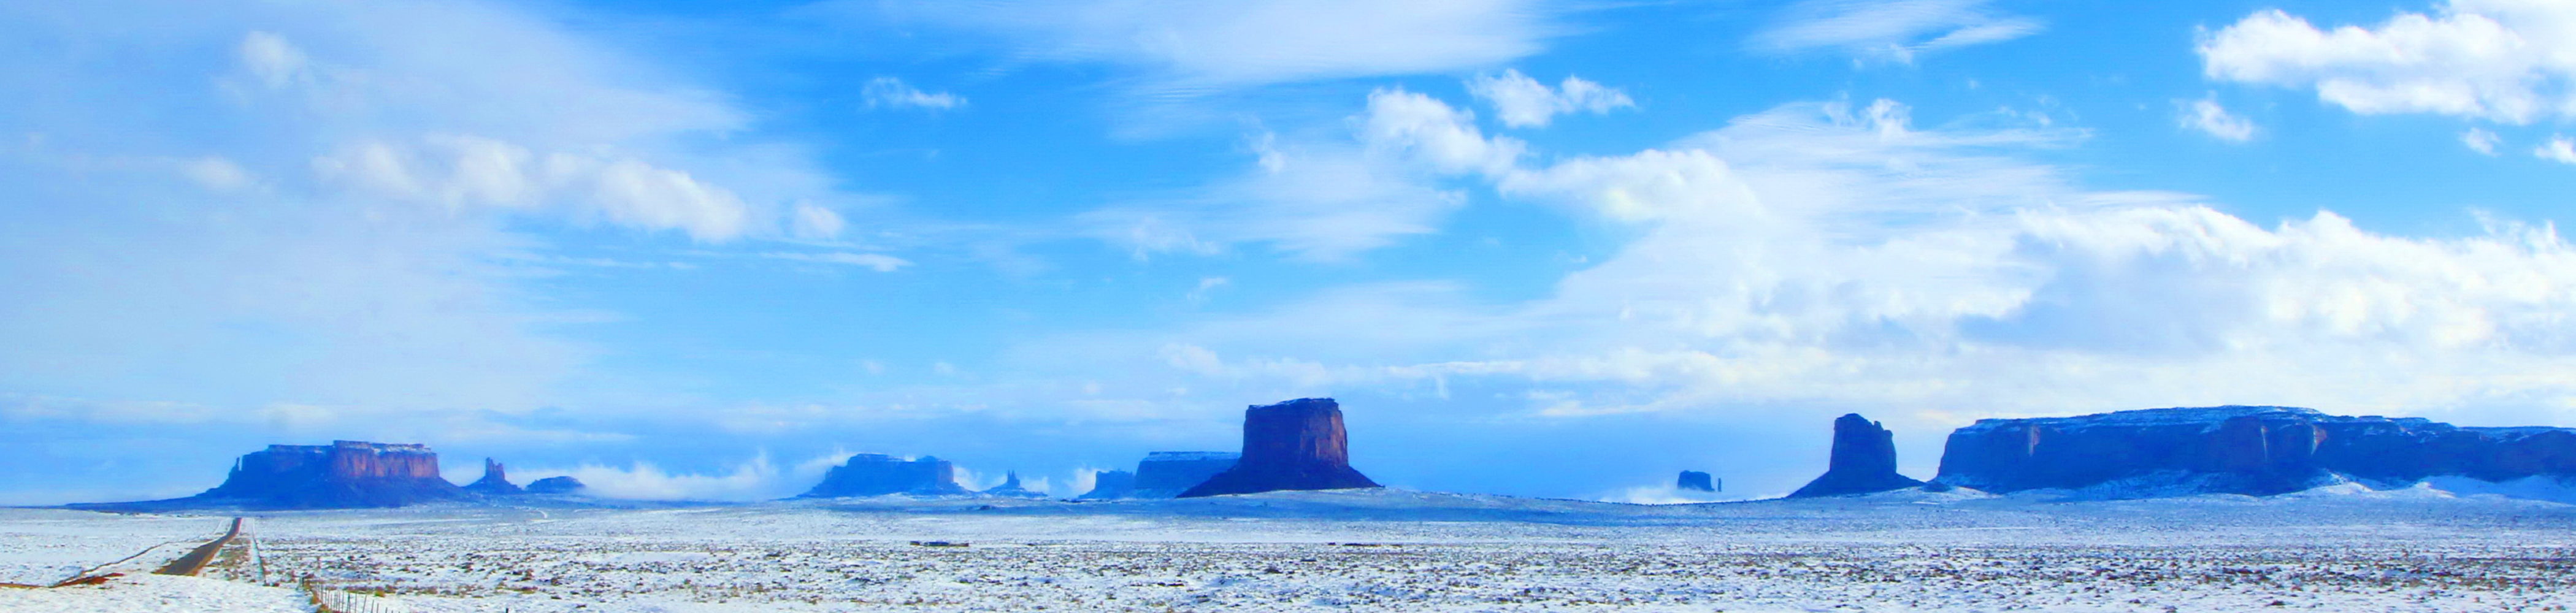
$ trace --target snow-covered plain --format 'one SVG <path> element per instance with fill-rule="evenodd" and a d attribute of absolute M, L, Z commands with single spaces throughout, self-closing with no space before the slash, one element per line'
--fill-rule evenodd
<path fill-rule="evenodd" d="M 271 579 L 309 574 L 322 587 L 388 596 L 371 602 L 380 610 L 444 611 L 1263 610 L 1513 611 L 1598 609 L 1696 611 L 2178 611 L 2302 609 L 2388 611 L 2567 610 L 2576 594 L 2576 505 L 2420 488 L 2382 491 L 2347 488 L 2265 498 L 2218 496 L 2122 501 L 1910 491 L 1844 499 L 1654 506 L 1395 491 L 1302 492 L 1170 501 L 840 500 L 674 508 L 452 507 L 264 514 L 254 523 Z M 19 530 L 17 516 L 0 515 L 0 531 L 35 540 L 71 532 Z M 141 519 L 99 515 L 98 531 L 125 530 Z M 922 547 L 910 541 L 970 542 L 968 547 Z M 195 517 L 205 537 L 220 525 Z M 22 542 L 1 552 L 44 551 Z"/>

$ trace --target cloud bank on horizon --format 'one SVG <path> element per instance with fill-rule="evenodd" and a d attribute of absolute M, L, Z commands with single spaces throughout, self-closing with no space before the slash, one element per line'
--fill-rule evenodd
<path fill-rule="evenodd" d="M 0 101 L 0 283 L 0 439 L 0 504 L 191 494 L 221 476 L 195 474 L 261 444 L 348 438 L 433 443 L 454 462 L 493 455 L 637 497 L 757 498 L 789 493 L 828 459 L 856 451 L 940 455 L 987 477 L 1011 470 L 1063 487 L 1157 449 L 1230 449 L 1243 405 L 1333 395 L 1348 407 L 1355 463 L 1391 486 L 1609 498 L 1694 467 L 1748 491 L 1786 490 L 1821 467 L 1829 419 L 1857 410 L 1894 428 L 1909 472 L 1927 473 L 1945 432 L 1974 419 L 2200 404 L 2280 404 L 2488 425 L 2576 424 L 2576 252 L 2562 236 L 2576 107 L 2576 6 L 2537 0 L 2288 4 L 2253 12 L 2197 3 L 2120 10 L 1967 0 L 1833 0 L 1716 8 L 1467 0 L 1408 3 L 815 3 L 769 10 L 459 2 L 185 3 L 138 1 L 0 8 L 0 81 L 29 94 Z"/>

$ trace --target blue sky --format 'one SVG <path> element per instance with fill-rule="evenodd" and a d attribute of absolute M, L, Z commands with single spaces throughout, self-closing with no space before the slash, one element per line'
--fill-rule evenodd
<path fill-rule="evenodd" d="M 1242 406 L 1310 395 L 1342 399 L 1359 468 L 1397 487 L 1617 500 L 1696 468 L 1749 495 L 1786 492 L 1821 470 L 1831 417 L 1857 410 L 1895 429 L 1907 472 L 1928 478 L 1946 431 L 1977 419 L 2200 404 L 2286 404 L 2486 425 L 2576 424 L 2576 254 L 2560 231 L 2576 181 L 2576 7 L 2546 0 L 2098 3 L 1929 0 L 1618 3 L 1070 0 L 1066 2 L 22 2 L 0 12 L 0 315 L 0 504 L 180 496 L 213 485 L 231 457 L 265 444 L 354 439 L 431 443 L 462 481 L 490 454 L 524 477 L 573 473 L 617 496 L 751 499 L 796 493 L 842 453 L 939 454 L 990 483 L 1011 469 L 1070 494 L 1082 469 L 1129 466 L 1147 450 L 1232 449 Z"/>

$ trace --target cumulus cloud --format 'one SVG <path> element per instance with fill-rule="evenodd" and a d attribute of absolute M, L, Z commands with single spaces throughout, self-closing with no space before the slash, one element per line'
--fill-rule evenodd
<path fill-rule="evenodd" d="M 2534 150 L 2534 155 L 2543 159 L 2568 164 L 2576 164 L 2576 140 L 2563 136 L 2555 136 L 2549 141 Z"/>
<path fill-rule="evenodd" d="M 2455 0 L 2439 4 L 2429 13 L 2403 12 L 2373 27 L 2345 25 L 2322 30 L 2304 18 L 2278 9 L 2263 9 L 2202 38 L 2198 46 L 2209 79 L 2315 90 L 2321 100 L 2362 114 L 2429 113 L 2520 124 L 2543 118 L 2576 116 L 2576 5 L 2552 0 Z"/>
<path fill-rule="evenodd" d="M 1552 88 L 1515 70 L 1507 70 L 1500 74 L 1481 75 L 1468 81 L 1469 92 L 1494 106 L 1500 120 L 1509 127 L 1544 127 L 1557 115 L 1585 111 L 1597 114 L 1635 106 L 1633 100 L 1621 91 L 1569 75 L 1559 86 Z"/>
<path fill-rule="evenodd" d="M 1444 389 L 1475 380 L 1513 381 L 1530 415 L 1569 417 L 1789 403 L 1916 408 L 1893 419 L 1955 425 L 1956 414 L 2029 414 L 2229 402 L 2307 403 L 2345 411 L 2416 413 L 2490 402 L 2550 411 L 2576 404 L 2576 339 L 2562 323 L 2576 316 L 2576 253 L 2552 226 L 2489 220 L 2485 234 L 2422 239 L 2370 232 L 2331 211 L 2266 226 L 2230 215 L 2185 193 L 2088 191 L 2025 154 L 2081 141 L 2083 132 L 1979 118 L 1952 126 L 1916 127 L 1903 104 L 1790 104 L 1657 149 L 1475 171 L 1509 197 L 1559 205 L 1572 215 L 1629 226 L 1637 235 L 1597 263 L 1562 277 L 1546 298 L 1493 304 L 1443 283 L 1352 287 L 1261 313 L 1174 329 L 1136 355 L 1187 379 L 1258 389 Z"/>
<path fill-rule="evenodd" d="M 2256 129 L 2251 121 L 2230 113 L 2218 103 L 2213 95 L 2198 100 L 2176 101 L 2180 110 L 2177 121 L 2183 127 L 2195 130 L 2223 140 L 2240 143 L 2252 140 Z"/>
<path fill-rule="evenodd" d="M 936 93 L 925 92 L 894 77 L 879 77 L 871 80 L 863 87 L 862 94 L 868 108 L 947 110 L 962 106 L 967 102 L 963 97 L 944 92 Z"/>
<path fill-rule="evenodd" d="M 1920 54 L 2026 37 L 2045 28 L 2037 19 L 2005 14 L 1987 8 L 1988 0 L 1803 0 L 1783 10 L 1773 23 L 1753 37 L 1750 44 L 1757 49 L 1781 54 L 1829 48 L 1859 57 L 1909 63 Z"/>

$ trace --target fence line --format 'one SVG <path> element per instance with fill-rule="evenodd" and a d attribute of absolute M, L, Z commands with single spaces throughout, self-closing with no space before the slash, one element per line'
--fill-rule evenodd
<path fill-rule="evenodd" d="M 323 588 L 314 585 L 309 578 L 298 583 L 316 609 L 322 613 L 409 613 L 413 609 L 396 598 Z"/>

